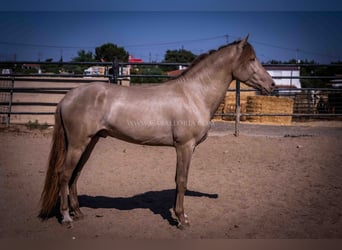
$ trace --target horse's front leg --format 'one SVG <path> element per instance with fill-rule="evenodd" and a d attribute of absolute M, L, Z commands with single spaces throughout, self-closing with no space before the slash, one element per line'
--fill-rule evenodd
<path fill-rule="evenodd" d="M 182 229 L 185 225 L 189 226 L 189 221 L 187 216 L 184 212 L 184 196 L 187 188 L 188 174 L 189 168 L 191 161 L 192 154 L 194 149 L 193 143 L 188 143 L 180 145 L 176 145 L 177 161 L 176 175 L 175 179 L 176 183 L 176 196 L 174 206 L 174 212 L 177 217 L 178 221 L 178 227 Z"/>

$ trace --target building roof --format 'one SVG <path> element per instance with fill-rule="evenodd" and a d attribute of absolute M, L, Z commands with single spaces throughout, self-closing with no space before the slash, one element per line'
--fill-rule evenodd
<path fill-rule="evenodd" d="M 175 77 L 180 75 L 185 69 L 176 69 L 178 70 L 168 71 L 167 74 L 168 76 L 172 76 Z"/>
<path fill-rule="evenodd" d="M 140 58 L 136 58 L 132 55 L 129 55 L 129 59 L 128 62 L 135 63 L 141 63 L 144 61 Z"/>
<path fill-rule="evenodd" d="M 270 65 L 272 66 L 267 65 L 263 67 L 267 70 L 274 70 L 289 71 L 300 70 L 300 67 L 298 66 L 291 66 L 293 65 L 285 66 L 281 65 L 283 66 Z"/>
<path fill-rule="evenodd" d="M 29 68 L 27 67 L 32 68 L 40 68 L 40 64 L 23 64 L 22 67 L 26 67 Z"/>

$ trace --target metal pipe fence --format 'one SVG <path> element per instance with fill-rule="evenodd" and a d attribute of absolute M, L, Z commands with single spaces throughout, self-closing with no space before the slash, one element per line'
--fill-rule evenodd
<path fill-rule="evenodd" d="M 295 119 L 300 118 L 312 118 L 310 119 L 324 118 L 337 119 L 342 117 L 342 88 L 324 87 L 326 88 L 302 88 L 298 89 L 290 88 L 283 88 L 276 91 L 271 95 L 288 97 L 294 99 L 294 105 L 293 112 L 285 114 L 252 113 L 242 112 L 241 109 L 240 97 L 241 93 L 252 90 L 240 89 L 240 84 L 237 80 L 236 89 L 227 90 L 235 93 L 235 108 L 234 112 L 218 113 L 214 116 L 230 117 L 235 118 L 235 134 L 239 135 L 239 123 L 242 118 L 253 116 L 290 116 Z M 76 82 L 85 84 L 93 81 L 94 77 L 89 77 L 82 74 L 29 74 L 10 72 L 12 73 L 0 74 L 0 123 L 5 123 L 9 126 L 11 122 L 11 115 L 53 115 L 55 112 L 39 111 L 13 111 L 12 108 L 18 106 L 54 107 L 58 102 L 47 102 L 33 101 L 35 102 L 13 100 L 13 95 L 18 93 L 27 94 L 43 94 L 64 95 L 74 87 L 15 87 L 16 83 L 28 81 L 41 82 L 45 82 L 68 83 Z M 152 66 L 156 67 L 173 66 L 186 66 L 190 64 L 168 63 L 120 63 L 113 61 L 112 63 L 76 62 L 9 62 L 0 62 L 0 69 L 5 67 L 10 68 L 20 65 L 28 64 L 53 65 L 100 65 L 110 67 L 114 70 L 109 71 L 105 74 L 96 76 L 102 81 L 106 82 L 119 83 L 121 79 L 136 77 L 146 78 L 155 77 L 169 79 L 175 76 L 147 74 L 122 74 L 120 68 L 129 66 L 141 67 Z M 341 74 L 333 75 L 316 76 L 312 75 L 308 76 L 274 76 L 273 79 L 325 80 L 328 83 L 334 82 L 342 83 L 342 71 Z M 303 67 L 342 67 L 341 64 L 318 65 L 304 64 L 297 64 L 294 66 Z M 285 65 L 272 65 L 272 67 L 281 67 Z"/>

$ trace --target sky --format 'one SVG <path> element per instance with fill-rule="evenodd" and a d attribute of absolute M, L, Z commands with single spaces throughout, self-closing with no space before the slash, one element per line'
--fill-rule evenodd
<path fill-rule="evenodd" d="M 68 61 L 77 56 L 77 52 L 82 49 L 94 52 L 96 47 L 109 42 L 125 48 L 128 52 L 138 58 L 142 58 L 146 62 L 163 60 L 166 50 L 171 49 L 184 49 L 189 50 L 198 55 L 240 38 L 250 35 L 249 41 L 255 48 L 258 58 L 262 61 L 279 60 L 284 61 L 292 59 L 311 60 L 322 63 L 342 60 L 342 1 L 329 0 L 323 1 L 314 0 L 308 1 L 293 0 L 279 1 L 257 0 L 246 4 L 247 0 L 233 1 L 206 0 L 182 1 L 178 0 L 168 1 L 139 0 L 109 1 L 104 0 L 92 1 L 67 1 L 63 0 L 51 2 L 38 0 L 32 1 L 26 6 L 18 4 L 18 0 L 13 0 L 0 7 L 0 29 L 3 33 L 0 37 L 0 60 L 35 61 L 52 58 L 56 61 L 63 57 L 63 61 Z"/>

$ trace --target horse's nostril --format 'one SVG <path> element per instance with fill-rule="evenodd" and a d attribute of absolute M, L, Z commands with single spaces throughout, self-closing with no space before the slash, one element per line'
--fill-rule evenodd
<path fill-rule="evenodd" d="M 271 85 L 273 88 L 275 85 L 275 83 L 273 81 Z"/>

